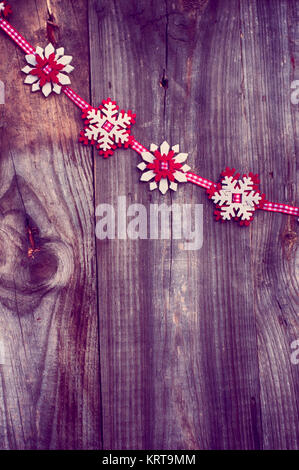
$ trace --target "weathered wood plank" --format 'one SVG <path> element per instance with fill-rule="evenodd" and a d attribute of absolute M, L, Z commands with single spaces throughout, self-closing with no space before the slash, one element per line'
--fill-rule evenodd
<path fill-rule="evenodd" d="M 192 449 L 203 448 L 245 449 L 298 446 L 297 417 L 296 393 L 298 389 L 297 372 L 290 365 L 289 340 L 298 334 L 297 308 L 293 267 L 295 250 L 286 261 L 278 234 L 295 231 L 295 224 L 284 216 L 259 213 L 251 227 L 244 230 L 232 224 L 215 224 L 212 217 L 213 208 L 202 191 L 188 185 L 163 201 L 181 203 L 204 203 L 204 247 L 196 252 L 186 252 L 177 241 L 120 240 L 98 241 L 98 262 L 104 268 L 99 276 L 101 360 L 104 448 Z M 275 2 L 275 15 L 268 1 L 185 2 L 110 2 L 92 0 L 90 4 L 90 26 L 92 99 L 95 105 L 104 97 L 113 96 L 124 110 L 132 107 L 138 114 L 133 133 L 144 144 L 161 143 L 165 138 L 188 152 L 191 166 L 205 176 L 215 180 L 227 164 L 243 171 L 261 172 L 263 189 L 269 197 L 285 202 L 294 202 L 294 135 L 289 98 L 290 74 L 288 35 L 294 24 L 294 3 L 285 1 Z M 133 152 L 120 150 L 110 161 L 95 160 L 96 203 L 112 203 L 117 210 L 117 195 L 126 195 L 128 203 L 137 202 L 149 207 L 151 202 L 163 202 L 160 194 L 149 194 L 147 185 L 138 184 L 137 157 Z M 282 312 L 274 296 L 281 298 L 292 320 L 288 333 L 276 325 Z M 273 411 L 274 401 L 278 395 L 281 407 Z M 163 78 L 169 81 L 167 90 L 159 85 Z M 283 348 L 283 359 L 277 358 Z M 286 183 L 290 192 L 284 193 Z"/>
<path fill-rule="evenodd" d="M 79 111 L 63 96 L 52 96 L 45 100 L 40 93 L 32 94 L 29 86 L 22 85 L 24 56 L 10 40 L 1 33 L 1 64 L 0 78 L 5 84 L 6 95 L 5 114 L 1 131 L 0 190 L 0 302 L 0 336 L 2 351 L 0 399 L 0 448 L 5 449 L 65 449 L 100 448 L 101 442 L 96 277 L 93 204 L 93 180 L 90 153 L 76 143 L 76 138 L 82 125 Z M 12 22 L 34 46 L 47 44 L 46 34 L 49 4 L 59 28 L 56 33 L 59 45 L 63 45 L 68 53 L 74 56 L 73 62 L 76 67 L 72 80 L 73 87 L 88 100 L 89 90 L 87 11 L 84 1 L 76 2 L 76 6 L 70 1 L 13 2 L 14 11 Z M 28 228 L 31 228 L 38 250 L 33 257 L 28 256 L 29 242 Z"/>
<path fill-rule="evenodd" d="M 212 217 L 213 207 L 202 190 L 190 185 L 179 187 L 177 194 L 164 196 L 149 192 L 146 184 L 138 183 L 137 154 L 119 149 L 109 161 L 97 157 L 92 169 L 90 153 L 77 145 L 74 138 L 82 124 L 78 112 L 63 96 L 45 100 L 39 95 L 34 95 L 14 76 L 23 63 L 23 54 L 1 34 L 3 56 L 0 77 L 5 83 L 7 95 L 1 122 L 0 195 L 0 373 L 0 448 L 101 448 L 101 427 L 104 449 L 215 449 L 298 448 L 298 367 L 290 363 L 290 343 L 299 337 L 298 314 L 297 227 L 293 218 L 260 212 L 249 229 L 242 229 L 233 224 L 215 224 Z M 298 150 L 298 110 L 290 104 L 290 82 L 296 78 L 298 55 L 298 6 L 295 0 L 268 1 L 262 0 L 117 2 L 89 0 L 89 40 L 91 63 L 91 92 L 93 105 L 110 95 L 125 109 L 131 108 L 138 114 L 133 133 L 146 145 L 167 140 L 189 153 L 189 164 L 202 175 L 215 180 L 226 165 L 260 173 L 263 191 L 273 200 L 295 203 L 296 157 Z M 93 170 L 96 188 L 95 203 L 110 203 L 117 209 L 119 196 L 126 196 L 127 205 L 141 202 L 149 212 L 151 203 L 204 204 L 204 241 L 201 250 L 185 251 L 182 240 L 97 240 L 98 284 L 96 271 L 94 233 Z M 72 78 L 73 87 L 88 99 L 88 47 L 86 2 L 65 2 L 49 2 L 60 28 L 58 39 L 73 55 L 77 73 Z M 15 8 L 14 23 L 34 45 L 44 45 L 48 3 L 30 1 Z M 97 313 L 97 288 L 99 302 L 102 405 L 100 401 Z M 30 259 L 28 230 L 32 228 L 39 251 Z"/>
<path fill-rule="evenodd" d="M 263 188 L 269 199 L 296 204 L 296 188 L 298 181 L 296 166 L 298 159 L 298 110 L 290 102 L 290 86 L 294 76 L 294 63 L 298 64 L 299 59 L 298 50 L 298 2 L 289 1 L 283 2 L 271 2 L 271 9 L 267 2 L 241 2 L 243 59 L 246 95 L 244 101 L 248 116 L 248 145 L 257 163 L 263 184 Z M 254 307 L 257 324 L 263 440 L 263 449 L 299 449 L 299 409 L 297 400 L 299 387 L 299 368 L 290 362 L 291 342 L 299 338 L 298 306 L 298 225 L 295 218 L 263 213 L 260 217 L 259 231 L 253 234 L 252 242 L 253 250 L 252 270 L 255 289 Z"/>

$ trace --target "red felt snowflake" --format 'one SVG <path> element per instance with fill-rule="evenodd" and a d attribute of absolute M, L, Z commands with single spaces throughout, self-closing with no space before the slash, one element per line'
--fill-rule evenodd
<path fill-rule="evenodd" d="M 83 112 L 82 116 L 85 120 L 86 127 L 80 133 L 79 141 L 84 143 L 86 145 L 89 143 L 96 146 L 99 151 L 99 154 L 106 158 L 113 155 L 115 149 L 124 145 L 125 149 L 129 146 L 131 125 L 135 123 L 136 114 L 133 114 L 131 110 L 126 111 L 122 110 L 119 113 L 119 108 L 115 102 L 108 98 L 107 100 L 103 100 L 101 105 L 97 108 L 90 107 L 85 111 Z"/>
<path fill-rule="evenodd" d="M 0 2 L 0 17 L 7 18 L 12 12 L 11 6 L 4 0 Z"/>
<path fill-rule="evenodd" d="M 32 86 L 32 91 L 34 92 L 41 89 L 42 92 L 46 98 L 52 91 L 58 94 L 60 94 L 62 86 L 71 84 L 70 79 L 67 74 L 73 71 L 74 67 L 69 64 L 72 60 L 72 56 L 64 55 L 64 48 L 62 47 L 56 50 L 50 42 L 45 48 L 37 47 L 35 54 L 29 54 L 25 56 L 26 62 L 31 65 L 27 65 L 21 70 L 28 75 L 23 82 Z"/>
<path fill-rule="evenodd" d="M 265 197 L 259 190 L 259 178 L 257 174 L 249 173 L 249 175 L 244 174 L 240 180 L 240 173 L 235 173 L 236 169 L 231 169 L 227 167 L 225 171 L 221 173 L 221 183 L 214 185 L 208 190 L 209 197 L 216 205 L 215 215 L 217 220 L 225 221 L 228 220 L 234 220 L 239 221 L 240 225 L 248 226 L 253 219 L 253 217 L 255 210 L 262 207 L 265 202 Z"/>
<path fill-rule="evenodd" d="M 141 176 L 141 181 L 150 181 L 150 189 L 152 190 L 158 187 L 157 183 L 159 183 L 159 189 L 163 195 L 168 191 L 169 188 L 176 192 L 177 188 L 177 182 L 187 182 L 187 178 L 185 173 L 191 169 L 187 164 L 181 165 L 187 158 L 188 154 L 184 153 L 179 153 L 179 146 L 175 145 L 170 150 L 170 146 L 166 141 L 161 144 L 160 149 L 154 144 L 151 145 L 151 152 L 142 152 L 141 155 L 144 161 L 137 166 L 143 173 Z"/>

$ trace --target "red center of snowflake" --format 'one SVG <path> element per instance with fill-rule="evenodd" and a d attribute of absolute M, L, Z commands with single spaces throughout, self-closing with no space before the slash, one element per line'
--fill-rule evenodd
<path fill-rule="evenodd" d="M 55 59 L 55 54 L 53 53 L 47 58 L 42 58 L 37 54 L 35 55 L 37 64 L 34 67 L 30 72 L 31 75 L 39 76 L 38 77 L 40 81 L 40 86 L 43 87 L 47 82 L 58 83 L 60 82 L 57 76 L 64 67 L 63 63 L 59 65 Z"/>
<path fill-rule="evenodd" d="M 103 129 L 109 133 L 110 132 L 111 132 L 114 127 L 114 126 L 111 122 L 110 123 L 107 119 L 102 126 Z"/>
<path fill-rule="evenodd" d="M 242 194 L 234 193 L 232 195 L 232 202 L 235 203 L 242 203 Z"/>
<path fill-rule="evenodd" d="M 174 151 L 170 151 L 167 155 L 163 154 L 163 156 L 157 149 L 154 153 L 156 159 L 151 163 L 147 163 L 147 168 L 153 170 L 156 175 L 155 177 L 155 181 L 158 182 L 163 178 L 168 178 L 172 183 L 175 179 L 173 174 L 183 166 L 179 163 L 176 163 L 174 159 Z"/>

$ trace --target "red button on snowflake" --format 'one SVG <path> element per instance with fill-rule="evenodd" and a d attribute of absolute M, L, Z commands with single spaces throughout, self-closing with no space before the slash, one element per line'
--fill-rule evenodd
<path fill-rule="evenodd" d="M 242 194 L 237 193 L 233 193 L 232 196 L 232 202 L 235 203 L 241 203 L 242 201 Z"/>
<path fill-rule="evenodd" d="M 42 67 L 42 71 L 47 75 L 49 75 L 53 70 L 53 68 L 51 68 L 50 64 L 47 64 L 43 69 Z M 57 78 L 57 74 L 59 73 L 55 74 Z M 57 67 L 56 70 L 59 70 Z M 52 59 L 53 58 L 49 59 L 52 60 Z M 35 74 L 33 73 L 32 73 L 33 75 Z M 63 68 L 62 66 L 61 69 Z"/>
<path fill-rule="evenodd" d="M 117 146 L 123 145 L 127 148 L 129 144 L 130 128 L 135 122 L 135 116 L 130 109 L 127 113 L 123 110 L 118 112 L 119 107 L 115 104 L 117 103 L 109 98 L 103 101 L 99 108 L 89 108 L 84 112 L 82 116 L 85 120 L 86 128 L 80 132 L 80 136 L 79 141 L 87 145 L 89 143 L 96 146 L 100 154 L 106 158 L 112 155 Z"/>
<path fill-rule="evenodd" d="M 216 217 L 216 220 L 220 220 L 224 221 L 233 219 L 239 221 L 241 225 L 249 225 L 253 218 L 255 210 L 262 207 L 265 202 L 265 197 L 259 190 L 259 177 L 250 172 L 248 176 L 245 173 L 240 180 L 240 174 L 235 174 L 235 169 L 227 168 L 222 174 L 221 183 L 213 186 L 208 190 L 209 198 L 211 198 L 216 205 L 217 209 L 214 213 Z"/>
<path fill-rule="evenodd" d="M 109 133 L 110 132 L 111 132 L 114 127 L 114 126 L 111 122 L 110 123 L 107 119 L 103 125 L 102 124 L 102 129 L 103 129 Z"/>
<path fill-rule="evenodd" d="M 169 168 L 169 162 L 165 161 L 161 160 L 163 161 L 160 161 L 160 169 L 163 170 L 168 170 Z M 181 165 L 179 166 L 177 167 L 178 169 L 182 167 L 181 166 L 182 165 L 178 164 L 179 165 Z M 157 150 L 156 152 L 158 152 Z M 148 167 L 149 169 L 149 166 Z"/>

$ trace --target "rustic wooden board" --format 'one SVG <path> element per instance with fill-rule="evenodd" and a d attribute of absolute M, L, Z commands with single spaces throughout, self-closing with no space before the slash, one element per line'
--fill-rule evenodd
<path fill-rule="evenodd" d="M 291 342 L 299 338 L 297 221 L 289 216 L 259 212 L 250 228 L 239 228 L 235 223 L 215 224 L 212 207 L 203 190 L 191 185 L 181 185 L 176 194 L 149 193 L 147 184 L 138 182 L 140 157 L 131 150 L 118 149 L 112 158 L 104 160 L 75 142 L 82 123 L 79 112 L 64 96 L 45 99 L 22 84 L 23 53 L 1 33 L 0 79 L 5 83 L 6 105 L 0 105 L 0 361 L 0 449 L 272 449 L 299 449 L 298 399 L 299 367 L 290 363 Z M 110 95 L 121 107 L 138 113 L 133 133 L 144 145 L 159 144 L 165 139 L 189 153 L 189 166 L 204 176 L 215 181 L 226 165 L 261 174 L 262 189 L 271 200 L 296 204 L 296 157 L 298 153 L 298 110 L 290 101 L 290 84 L 298 75 L 298 3 L 294 0 L 191 0 L 69 1 L 14 1 L 13 23 L 33 45 L 46 45 L 47 5 L 58 23 L 57 40 L 73 57 L 72 87 L 95 106 Z M 203 204 L 204 236 L 202 249 L 186 251 L 182 240 L 138 240 L 122 239 L 95 241 L 95 208 L 102 203 L 112 204 L 117 211 L 120 196 L 126 197 L 126 205 L 139 202 L 149 211 L 152 203 Z M 40 251 L 28 258 L 29 228 Z"/>
<path fill-rule="evenodd" d="M 298 368 L 290 364 L 290 342 L 298 337 L 298 293 L 294 268 L 297 236 L 296 221 L 284 216 L 259 213 L 251 227 L 244 230 L 232 224 L 214 224 L 211 207 L 202 190 L 188 186 L 179 189 L 177 194 L 164 197 L 165 202 L 204 204 L 204 241 L 202 250 L 194 252 L 182 250 L 182 244 L 174 240 L 106 240 L 97 242 L 99 276 L 101 364 L 104 448 L 191 449 L 229 449 L 298 448 Z M 146 1 L 116 2 L 91 0 L 89 18 L 92 101 L 97 105 L 103 97 L 111 96 L 124 109 L 132 108 L 137 114 L 137 121 L 132 133 L 146 146 L 153 142 L 159 145 L 165 138 L 190 153 L 189 164 L 202 175 L 215 180 L 227 164 L 240 170 L 260 172 L 266 194 L 275 200 L 295 202 L 295 147 L 296 119 L 290 103 L 290 85 L 293 75 L 291 49 L 296 21 L 295 2 L 203 1 Z M 96 204 L 111 203 L 117 211 L 117 196 L 126 195 L 128 204 L 135 202 L 146 205 L 162 202 L 160 194 L 150 194 L 145 184 L 138 184 L 137 155 L 131 151 L 120 150 L 108 162 L 95 158 Z"/>
<path fill-rule="evenodd" d="M 32 94 L 29 86 L 22 84 L 24 77 L 20 69 L 25 65 L 23 52 L 1 33 L 1 66 L 0 79 L 5 83 L 6 103 L 2 108 L 0 176 L 0 302 L 1 377 L 0 398 L 0 448 L 5 449 L 49 449 L 97 448 L 101 447 L 97 304 L 93 204 L 93 179 L 90 153 L 75 143 L 82 123 L 79 112 L 66 97 L 50 97 L 46 100 L 38 93 Z M 89 97 L 87 13 L 84 1 L 77 2 L 76 8 L 71 1 L 48 2 L 59 28 L 56 38 L 74 58 L 77 73 L 72 75 L 73 85 L 82 96 Z M 46 30 L 48 14 L 46 1 L 38 1 L 14 2 L 13 25 L 34 45 L 47 45 Z M 32 258 L 28 258 L 29 240 L 28 227 L 32 230 L 36 245 L 40 250 Z"/>

